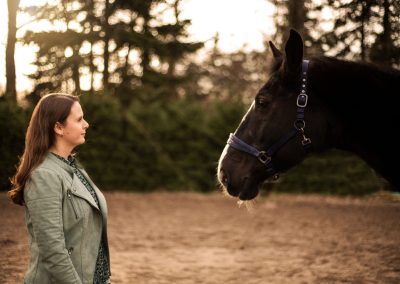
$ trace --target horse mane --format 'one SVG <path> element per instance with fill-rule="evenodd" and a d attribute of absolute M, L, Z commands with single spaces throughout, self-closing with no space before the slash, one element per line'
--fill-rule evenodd
<path fill-rule="evenodd" d="M 310 66 L 309 79 L 310 84 L 309 91 L 312 93 L 318 94 L 319 98 L 324 101 L 334 111 L 340 112 L 340 115 L 349 115 L 353 116 L 359 112 L 371 111 L 371 116 L 376 119 L 393 115 L 399 118 L 399 113 L 398 109 L 400 102 L 400 96 L 398 94 L 400 83 L 400 71 L 392 68 L 383 67 L 367 63 L 356 62 L 322 56 L 311 59 L 312 68 Z M 376 117 L 377 112 L 385 112 L 380 117 Z"/>
<path fill-rule="evenodd" d="M 366 62 L 356 61 L 352 61 L 325 56 L 320 56 L 318 57 L 313 57 L 311 60 L 317 65 L 327 68 L 335 68 L 335 69 L 345 73 L 350 73 L 351 71 L 352 76 L 360 76 L 364 78 L 367 77 L 384 81 L 386 84 L 388 79 L 400 79 L 400 70 L 385 66 L 381 66 L 376 64 Z"/>
<path fill-rule="evenodd" d="M 400 121 L 400 70 L 382 67 L 368 63 L 354 62 L 323 56 L 310 59 L 308 90 L 310 101 L 316 101 L 325 111 L 330 120 L 327 124 L 328 138 L 336 148 L 352 152 L 358 155 L 396 186 L 400 186 L 395 169 L 392 167 L 400 157 L 400 152 L 398 148 L 400 141 L 397 134 Z"/>

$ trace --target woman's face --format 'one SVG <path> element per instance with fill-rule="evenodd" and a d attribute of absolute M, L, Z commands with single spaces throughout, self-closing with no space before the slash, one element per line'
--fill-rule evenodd
<path fill-rule="evenodd" d="M 88 129 L 89 125 L 85 119 L 84 121 L 83 115 L 83 111 L 81 106 L 79 102 L 74 102 L 74 104 L 72 105 L 70 113 L 66 120 L 66 121 L 62 127 L 63 129 L 62 136 L 59 138 L 65 143 L 73 147 L 77 146 L 85 142 L 85 138 L 86 130 Z"/>

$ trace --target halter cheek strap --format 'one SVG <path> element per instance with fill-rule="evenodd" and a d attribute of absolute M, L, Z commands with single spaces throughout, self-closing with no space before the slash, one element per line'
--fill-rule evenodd
<path fill-rule="evenodd" d="M 307 74 L 309 62 L 307 59 L 302 62 L 301 85 L 301 89 L 296 101 L 297 108 L 296 119 L 292 129 L 287 134 L 282 136 L 281 138 L 265 151 L 260 151 L 256 148 L 248 144 L 233 134 L 231 133 L 227 142 L 228 145 L 237 150 L 251 155 L 257 158 L 260 162 L 266 166 L 267 172 L 271 175 L 278 173 L 274 168 L 272 161 L 272 156 L 299 133 L 302 135 L 302 139 L 301 143 L 305 152 L 309 152 L 311 148 L 311 139 L 306 137 L 304 132 L 305 126 L 305 111 L 308 101 L 308 96 L 306 91 L 307 83 Z"/>

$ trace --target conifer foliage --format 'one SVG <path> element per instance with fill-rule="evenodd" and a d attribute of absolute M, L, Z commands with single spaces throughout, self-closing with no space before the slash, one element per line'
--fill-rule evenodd
<path fill-rule="evenodd" d="M 35 89 L 33 93 L 39 95 L 44 92 L 59 90 L 80 94 L 84 89 L 93 93 L 97 90 L 103 90 L 108 93 L 115 94 L 121 94 L 121 101 L 130 102 L 133 96 L 143 99 L 153 96 L 175 96 L 177 83 L 185 79 L 184 72 L 176 72 L 185 56 L 195 52 L 202 47 L 202 43 L 189 41 L 186 29 L 190 24 L 190 20 L 180 18 L 180 0 L 167 1 L 157 0 L 134 1 L 120 0 L 58 0 L 41 7 L 28 7 L 25 11 L 32 12 L 39 21 L 48 23 L 50 28 L 39 32 L 31 30 L 26 33 L 23 39 L 23 43 L 32 43 L 38 46 L 36 66 L 37 70 L 31 77 L 35 83 Z"/>

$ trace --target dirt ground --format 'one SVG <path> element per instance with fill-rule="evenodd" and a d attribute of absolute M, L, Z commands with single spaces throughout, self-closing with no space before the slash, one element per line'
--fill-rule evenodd
<path fill-rule="evenodd" d="M 378 196 L 363 198 L 344 198 L 313 195 L 272 195 L 256 199 L 250 208 L 238 205 L 235 200 L 219 193 L 208 194 L 188 193 L 164 193 L 138 194 L 117 192 L 105 194 L 109 205 L 109 231 L 112 272 L 112 283 L 158 284 L 169 283 L 244 283 L 248 284 L 263 283 L 400 283 L 400 203 Z M 4 192 L 0 194 L 0 284 L 21 283 L 28 261 L 27 233 L 24 224 L 23 208 L 9 203 Z"/>

